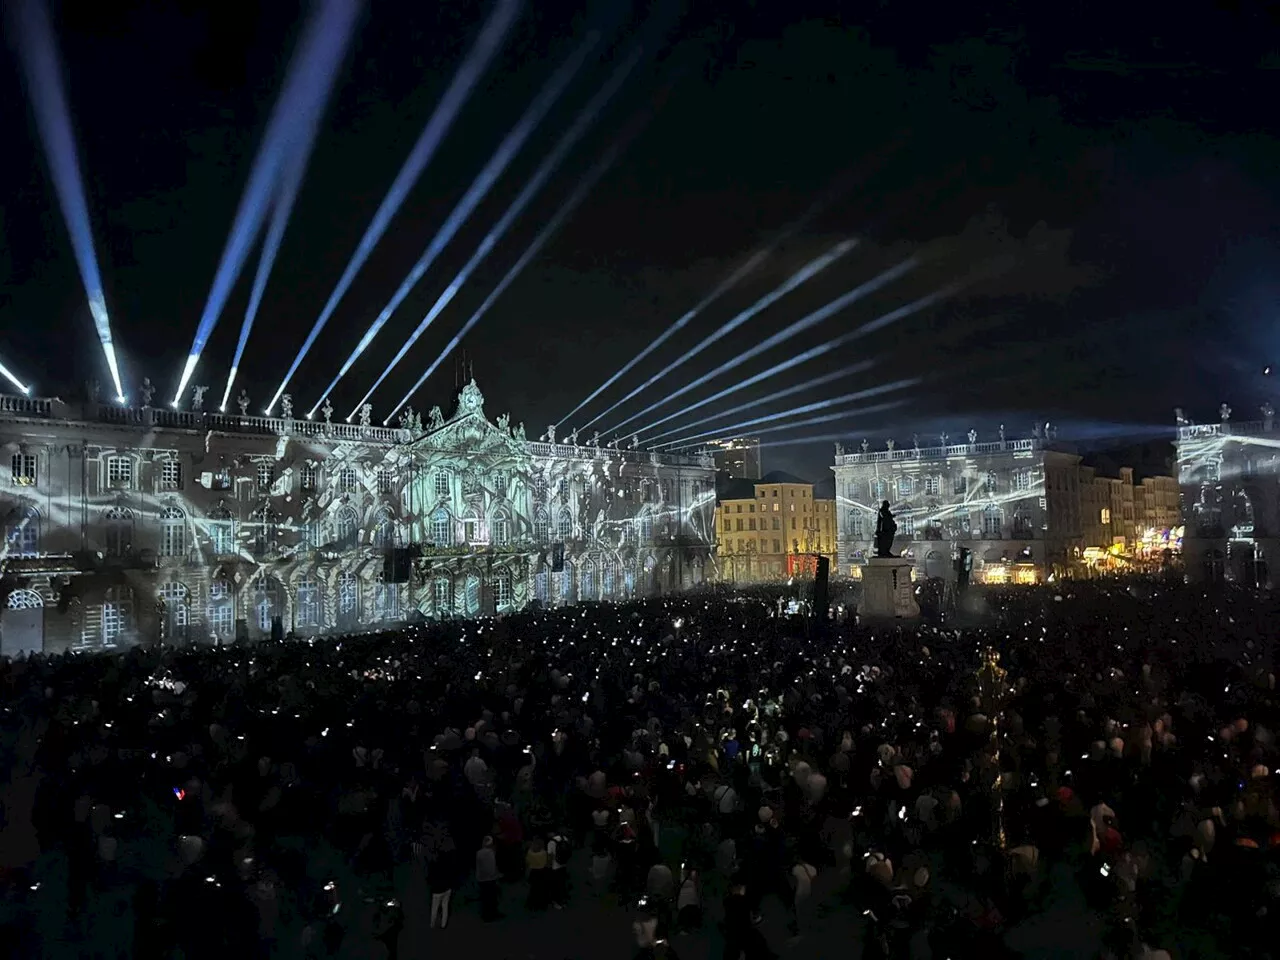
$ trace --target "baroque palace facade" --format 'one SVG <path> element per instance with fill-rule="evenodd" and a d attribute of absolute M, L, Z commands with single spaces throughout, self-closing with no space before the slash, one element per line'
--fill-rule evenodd
<path fill-rule="evenodd" d="M 1051 437 L 1038 427 L 1033 438 L 1007 439 L 1002 428 L 998 440 L 980 442 L 977 433 L 971 430 L 965 443 L 953 444 L 944 434 L 937 445 L 897 447 L 891 442 L 885 450 L 871 451 L 865 442 L 858 453 L 837 448 L 833 470 L 836 476 L 841 573 L 857 577 L 873 550 L 877 510 L 885 499 L 891 502 L 898 526 L 893 552 L 912 561 L 916 577 L 949 577 L 960 546 L 970 549 L 975 582 L 1036 582 L 1055 572 L 1064 573 L 1080 551 L 1079 456 L 1052 448 Z"/>
<path fill-rule="evenodd" d="M 1260 407 L 1261 419 L 1246 421 L 1234 419 L 1229 405 L 1220 406 L 1218 421 L 1198 425 L 1176 410 L 1176 446 L 1185 526 L 1184 549 L 1188 578 L 1210 582 L 1229 580 L 1270 588 L 1278 578 L 1270 566 L 1280 555 L 1280 425 L 1270 402 Z"/>
<path fill-rule="evenodd" d="M 278 618 L 282 630 L 303 634 L 364 630 L 416 617 L 468 617 L 516 610 L 535 600 L 548 605 L 652 595 L 701 583 L 713 561 L 714 468 L 710 456 L 674 456 L 632 448 L 556 442 L 552 428 L 543 442 L 526 440 L 523 426 L 485 418 L 482 393 L 472 380 L 459 391 L 452 415 L 404 416 L 399 429 L 370 426 L 368 407 L 357 425 L 294 419 L 286 403 L 283 418 L 249 417 L 244 393 L 240 415 L 204 412 L 198 387 L 191 412 L 0 395 L 0 524 L 0 638 L 4 651 L 112 648 L 144 641 L 197 642 L 265 635 Z"/>

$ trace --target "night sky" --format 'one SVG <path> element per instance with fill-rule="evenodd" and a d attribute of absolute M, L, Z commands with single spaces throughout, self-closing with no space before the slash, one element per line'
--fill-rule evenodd
<path fill-rule="evenodd" d="M 735 3 L 732 19 L 709 20 L 712 4 L 639 6 L 617 26 L 489 197 L 333 395 L 340 415 L 359 399 L 575 115 L 645 28 L 658 37 L 619 95 L 505 240 L 372 399 L 378 420 L 431 362 L 600 155 L 625 132 L 639 132 L 571 219 L 466 340 L 491 418 L 507 410 L 535 436 L 561 417 L 768 240 L 827 198 L 764 266 L 585 411 L 594 415 L 840 239 L 860 237 L 858 249 L 604 421 L 608 426 L 915 252 L 925 265 L 815 329 L 688 396 L 693 401 L 996 261 L 1002 267 L 958 296 L 724 402 L 729 407 L 865 357 L 877 358 L 874 370 L 757 411 L 769 412 L 909 376 L 924 379 L 892 413 L 797 429 L 796 436 L 847 433 L 850 442 L 996 430 L 1026 435 L 1034 421 L 1056 420 L 1063 435 L 1145 438 L 1171 423 L 1175 404 L 1208 421 L 1224 399 L 1248 419 L 1268 393 L 1262 365 L 1280 357 L 1273 329 L 1280 293 L 1277 103 L 1280 57 L 1275 21 L 1247 5 L 1220 4 L 1141 23 L 1116 20 L 1102 5 L 1060 4 L 1031 22 L 1013 6 L 882 4 Z M 174 388 L 307 7 L 296 3 L 75 2 L 52 6 L 101 267 L 128 391 L 149 375 L 165 400 Z M 275 389 L 487 12 L 487 3 L 367 5 L 331 102 L 240 376 L 259 410 Z M 8 32 L 0 83 L 0 358 L 43 394 L 76 395 L 84 378 L 108 379 Z M 536 90 L 602 14 L 616 6 L 533 3 L 290 386 L 298 407 L 309 408 Z M 256 248 L 193 380 L 220 396 L 256 264 Z M 819 478 L 830 461 L 830 442 L 766 450 L 764 466 Z M 419 410 L 449 401 L 456 365 L 447 361 L 412 401 Z"/>

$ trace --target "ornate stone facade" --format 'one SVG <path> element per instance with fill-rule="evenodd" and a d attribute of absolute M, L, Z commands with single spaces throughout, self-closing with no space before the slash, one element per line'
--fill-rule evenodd
<path fill-rule="evenodd" d="M 536 599 L 548 604 L 614 599 L 678 590 L 702 581 L 712 561 L 714 472 L 710 458 L 531 441 L 505 415 L 490 423 L 474 380 L 459 391 L 452 416 L 406 414 L 398 429 L 321 421 L 204 412 L 194 397 L 191 412 L 0 396 L 0 524 L 0 636 L 4 650 L 112 647 L 162 637 L 180 643 L 263 635 L 277 616 L 285 630 L 303 634 L 368 629 L 414 617 L 473 616 L 518 609 Z"/>
<path fill-rule="evenodd" d="M 1269 565 L 1280 553 L 1280 433 L 1271 404 L 1261 406 L 1261 419 L 1251 421 L 1233 420 L 1230 406 L 1221 405 L 1218 422 L 1194 424 L 1178 409 L 1176 446 L 1184 523 L 1183 555 L 1187 576 L 1196 581 L 1234 580 L 1258 586 L 1270 586 L 1277 580 Z"/>

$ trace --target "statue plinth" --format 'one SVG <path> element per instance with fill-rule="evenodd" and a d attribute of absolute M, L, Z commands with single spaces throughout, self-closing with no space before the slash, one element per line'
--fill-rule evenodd
<path fill-rule="evenodd" d="M 903 619 L 919 617 L 921 611 L 915 599 L 911 574 L 912 562 L 902 557 L 871 557 L 862 571 L 862 597 L 857 611 L 862 618 L 889 619 Z"/>

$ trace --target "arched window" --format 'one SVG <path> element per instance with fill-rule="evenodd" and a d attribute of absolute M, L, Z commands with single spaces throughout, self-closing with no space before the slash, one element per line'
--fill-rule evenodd
<path fill-rule="evenodd" d="M 344 571 L 339 574 L 337 582 L 337 592 L 339 624 L 345 626 L 358 622 L 359 593 L 357 577 L 351 571 Z"/>
<path fill-rule="evenodd" d="M 533 480 L 533 499 L 536 504 L 546 505 L 548 498 L 548 481 L 544 474 L 538 473 Z"/>
<path fill-rule="evenodd" d="M 131 591 L 127 587 L 117 586 L 108 589 L 102 607 L 101 625 L 102 633 L 102 641 L 105 646 L 115 646 L 124 640 L 132 629 L 133 612 Z"/>
<path fill-rule="evenodd" d="M 505 513 L 498 512 L 491 518 L 490 525 L 490 542 L 494 545 L 503 546 L 508 542 L 509 536 L 509 522 Z"/>
<path fill-rule="evenodd" d="M 28 506 L 17 508 L 10 512 L 7 518 L 4 532 L 6 553 L 11 556 L 37 556 L 40 552 L 40 515 L 33 507 Z"/>
<path fill-rule="evenodd" d="M 589 558 L 582 561 L 579 572 L 579 590 L 578 595 L 580 600 L 591 600 L 596 599 L 595 577 L 595 568 L 593 563 Z"/>
<path fill-rule="evenodd" d="M 621 525 L 622 541 L 623 545 L 631 546 L 635 544 L 637 539 L 636 527 L 634 522 L 630 520 L 624 520 Z"/>
<path fill-rule="evenodd" d="M 167 507 L 161 511 L 161 556 L 173 558 L 184 556 L 186 551 L 186 517 L 183 511 L 175 507 Z"/>
<path fill-rule="evenodd" d="M 433 544 L 439 547 L 453 546 L 453 526 L 451 516 L 445 508 L 440 507 L 431 516 L 431 537 Z"/>
<path fill-rule="evenodd" d="M 334 546 L 338 549 L 353 549 L 357 543 L 359 524 L 358 516 L 355 509 L 349 505 L 343 505 L 337 512 L 334 518 Z"/>
<path fill-rule="evenodd" d="M 164 612 L 167 623 L 170 628 L 187 628 L 189 617 L 189 592 L 186 585 L 179 581 L 169 581 L 161 585 L 158 591 L 158 596 L 164 603 Z"/>
<path fill-rule="evenodd" d="M 300 627 L 316 627 L 321 625 L 322 613 L 321 593 L 319 583 L 313 578 L 309 576 L 299 582 L 297 589 L 297 602 L 296 625 Z"/>
<path fill-rule="evenodd" d="M 235 521 L 230 511 L 225 507 L 217 507 L 210 513 L 206 525 L 211 544 L 212 553 L 219 556 L 230 555 L 235 552 Z"/>
<path fill-rule="evenodd" d="M 642 543 L 647 544 L 652 543 L 653 537 L 653 519 L 651 514 L 647 513 L 640 518 L 640 539 Z"/>
<path fill-rule="evenodd" d="M 114 507 L 108 510 L 105 515 L 105 544 L 106 552 L 110 555 L 120 557 L 126 556 L 132 551 L 133 545 L 134 518 L 132 512 L 125 508 Z"/>
<path fill-rule="evenodd" d="M 374 519 L 373 534 L 373 544 L 377 549 L 385 550 L 394 548 L 398 542 L 396 526 L 393 516 L 388 508 L 384 507 L 379 510 Z"/>
<path fill-rule="evenodd" d="M 256 509 L 251 516 L 250 520 L 253 536 L 253 552 L 255 557 L 262 557 L 274 551 L 276 546 L 278 529 L 277 520 L 274 510 L 268 505 L 264 504 Z"/>
<path fill-rule="evenodd" d="M 533 524 L 534 530 L 534 539 L 537 544 L 544 544 L 550 542 L 551 538 L 551 526 L 549 517 L 544 506 L 537 506 L 534 512 Z"/>
<path fill-rule="evenodd" d="M 493 583 L 495 610 L 499 612 L 503 612 L 509 609 L 513 604 L 512 579 L 510 572 L 502 571 L 495 576 Z"/>
<path fill-rule="evenodd" d="M 572 520 L 570 512 L 567 508 L 563 507 L 559 510 L 557 529 L 557 535 L 558 539 L 564 541 L 572 538 L 573 528 Z"/>
<path fill-rule="evenodd" d="M 994 504 L 990 504 L 983 510 L 982 521 L 982 527 L 983 537 L 987 539 L 997 539 L 1001 536 L 1003 521 L 1002 509 Z"/>
<path fill-rule="evenodd" d="M 44 604 L 43 598 L 37 591 L 29 589 L 16 589 L 10 592 L 6 600 L 6 609 L 18 610 L 43 608 Z"/>
<path fill-rule="evenodd" d="M 230 581 L 222 577 L 210 582 L 209 597 L 208 622 L 211 637 L 216 640 L 230 640 L 234 635 L 234 612 Z"/>
<path fill-rule="evenodd" d="M 271 629 L 273 618 L 282 615 L 281 606 L 281 594 L 279 582 L 273 577 L 263 575 L 255 581 L 253 591 L 253 607 L 254 621 L 260 631 L 266 632 Z"/>

